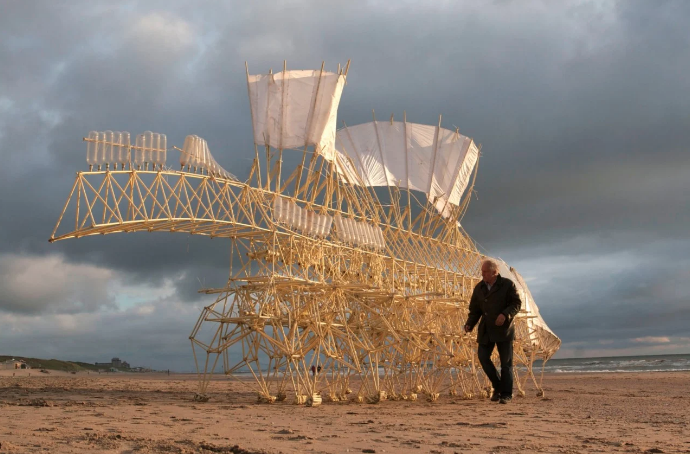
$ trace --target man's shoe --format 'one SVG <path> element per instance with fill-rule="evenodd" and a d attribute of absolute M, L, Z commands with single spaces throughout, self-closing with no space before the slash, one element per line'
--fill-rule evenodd
<path fill-rule="evenodd" d="M 496 402 L 500 400 L 501 396 L 500 397 L 500 392 L 498 392 L 494 391 L 490 399 L 492 402 Z"/>
<path fill-rule="evenodd" d="M 501 396 L 499 402 L 501 404 L 506 404 L 512 401 L 512 396 Z"/>

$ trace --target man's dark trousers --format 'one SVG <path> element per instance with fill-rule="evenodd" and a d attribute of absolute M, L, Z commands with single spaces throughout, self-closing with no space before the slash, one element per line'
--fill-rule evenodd
<path fill-rule="evenodd" d="M 501 397 L 512 397 L 513 381 L 512 365 L 513 359 L 513 343 L 511 340 L 502 342 L 490 342 L 478 345 L 478 357 L 481 365 L 484 371 L 491 382 L 494 390 L 500 392 Z M 500 378 L 491 358 L 495 346 L 497 347 L 500 359 L 501 367 L 501 371 Z"/>

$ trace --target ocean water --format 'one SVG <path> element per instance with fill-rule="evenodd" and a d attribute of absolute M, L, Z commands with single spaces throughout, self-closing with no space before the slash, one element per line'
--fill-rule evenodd
<path fill-rule="evenodd" d="M 544 372 L 555 373 L 611 373 L 656 372 L 690 371 L 690 354 L 680 354 L 676 355 L 660 355 L 615 357 L 581 358 L 552 359 L 547 362 Z M 235 371 L 234 376 L 253 376 L 247 369 Z M 541 372 L 541 361 L 535 361 L 534 368 L 535 373 Z M 385 373 L 384 369 L 380 367 L 379 371 L 381 375 Z M 517 366 L 520 372 L 524 372 L 524 368 Z M 216 373 L 223 373 L 219 368 Z"/>
<path fill-rule="evenodd" d="M 673 355 L 628 356 L 618 357 L 582 358 L 553 359 L 546 362 L 545 372 L 562 373 L 598 373 L 655 372 L 690 371 L 690 354 L 679 354 Z M 541 362 L 535 362 L 535 371 L 541 368 Z"/>

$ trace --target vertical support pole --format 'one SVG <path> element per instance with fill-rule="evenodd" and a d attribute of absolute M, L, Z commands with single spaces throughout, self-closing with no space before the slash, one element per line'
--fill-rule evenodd
<path fill-rule="evenodd" d="M 265 147 L 266 151 L 266 161 L 267 159 L 266 166 L 267 173 L 266 176 L 266 184 L 265 189 L 269 191 L 270 191 L 270 183 L 271 179 L 270 170 L 270 147 L 267 143 Z"/>
<path fill-rule="evenodd" d="M 299 170 L 295 187 L 294 196 L 296 197 L 300 190 L 302 175 L 306 158 L 306 154 L 313 127 L 313 118 L 317 103 L 325 64 L 323 60 L 322 63 L 317 84 L 316 91 L 314 98 L 314 102 L 311 107 L 311 110 L 308 116 L 307 137 L 305 137 L 305 142 L 302 160 Z M 309 178 L 309 172 L 306 177 Z"/>
<path fill-rule="evenodd" d="M 299 189 L 301 185 L 302 174 L 304 169 L 304 165 L 306 160 L 307 146 L 305 145 L 303 152 L 302 161 L 298 168 L 297 181 L 296 179 L 294 194 L 293 192 L 293 197 L 296 197 L 299 191 Z"/>
<path fill-rule="evenodd" d="M 429 182 L 427 194 L 427 205 L 433 205 L 434 210 L 435 208 L 436 197 L 432 201 L 431 194 L 431 189 L 433 185 L 433 181 L 434 175 L 436 158 L 438 150 L 438 144 L 439 140 L 442 117 L 443 116 L 439 115 L 439 122 L 436 128 L 434 139 L 433 156 L 432 158 L 429 176 Z M 428 212 L 428 207 L 424 212 L 420 226 L 420 233 L 424 234 L 428 234 L 428 227 L 426 224 L 426 219 Z M 425 226 L 427 227 L 427 232 L 422 232 Z"/>
<path fill-rule="evenodd" d="M 80 204 L 81 194 L 83 190 L 82 176 L 80 172 L 78 175 L 78 180 L 77 199 L 76 203 L 75 224 L 75 231 L 79 230 L 79 218 Z"/>
<path fill-rule="evenodd" d="M 411 198 L 410 190 L 409 169 L 408 143 L 407 127 L 406 120 L 406 113 L 404 110 L 403 114 L 403 118 L 405 151 L 405 166 L 406 176 L 407 198 L 408 222 L 408 230 L 410 233 L 412 229 Z"/>
<path fill-rule="evenodd" d="M 110 175 L 110 171 L 108 170 L 107 169 L 104 175 L 105 181 L 104 180 L 105 185 L 100 186 L 105 188 L 105 196 L 103 199 L 103 205 L 104 205 L 103 209 L 102 224 L 106 224 L 106 214 L 108 207 L 109 191 Z"/>
<path fill-rule="evenodd" d="M 389 197 L 391 206 L 394 204 L 392 191 L 391 190 L 391 184 L 388 175 L 388 169 L 384 154 L 383 153 L 382 147 L 380 139 L 380 135 L 378 129 L 378 125 L 376 121 L 375 114 L 374 110 L 372 109 L 373 124 L 374 126 L 377 141 L 377 145 L 379 149 L 379 156 L 381 160 L 384 170 Z M 391 116 L 391 126 L 393 122 L 393 116 Z M 383 208 L 379 201 L 379 207 Z M 375 194 L 374 190 L 371 191 Z"/>
<path fill-rule="evenodd" d="M 258 147 L 255 143 L 255 157 L 254 164 L 256 172 L 257 178 L 257 186 L 260 188 L 262 185 L 261 181 L 260 160 L 258 151 Z"/>

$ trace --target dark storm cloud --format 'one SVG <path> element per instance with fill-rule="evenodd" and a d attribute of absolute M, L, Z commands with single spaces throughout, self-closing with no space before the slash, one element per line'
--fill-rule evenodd
<path fill-rule="evenodd" d="M 444 127 L 456 126 L 483 145 L 475 199 L 462 225 L 481 245 L 535 279 L 530 285 L 548 323 L 568 343 L 612 338 L 625 339 L 680 332 L 679 317 L 687 317 L 688 279 L 674 278 L 667 262 L 689 265 L 674 253 L 690 250 L 688 193 L 690 90 L 690 35 L 686 34 L 690 4 L 679 2 L 485 2 L 454 4 L 341 2 L 327 6 L 311 2 L 266 3 L 82 2 L 7 3 L 0 18 L 0 149 L 2 153 L 0 255 L 40 257 L 56 253 L 75 266 L 88 265 L 110 270 L 132 285 L 174 285 L 183 301 L 199 301 L 198 287 L 222 285 L 227 275 L 228 250 L 221 241 L 167 234 L 108 236 L 48 245 L 46 241 L 72 184 L 73 171 L 85 168 L 83 137 L 90 130 L 158 131 L 168 134 L 169 143 L 180 145 L 187 133 L 206 137 L 217 162 L 240 177 L 246 177 L 252 152 L 251 129 L 243 61 L 253 73 L 280 69 L 285 58 L 289 68 L 313 68 L 326 59 L 327 69 L 353 59 L 338 117 L 351 125 L 371 120 L 371 108 L 383 119 L 406 110 L 408 121 L 434 124 L 442 113 Z M 15 295 L 1 303 L 4 310 L 40 311 L 39 300 Z M 107 308 L 110 300 L 101 295 L 87 311 Z M 64 302 L 45 309 L 74 311 L 76 306 Z M 619 271 L 613 257 L 633 262 Z M 654 288 L 675 288 L 677 293 L 650 292 Z M 658 317 L 651 313 L 652 302 L 662 308 Z M 65 301 L 81 298 L 68 291 Z"/>
<path fill-rule="evenodd" d="M 53 358 L 76 361 L 104 362 L 115 356 L 129 362 L 133 367 L 142 366 L 157 369 L 169 369 L 187 372 L 194 368 L 188 337 L 199 314 L 198 308 L 169 299 L 163 300 L 116 312 L 101 312 L 57 315 L 49 319 L 44 316 L 21 316 L 0 313 L 0 324 L 14 327 L 3 331 L 3 351 L 15 356 Z"/>
<path fill-rule="evenodd" d="M 111 309 L 115 307 L 115 300 L 105 292 L 114 275 L 110 270 L 86 265 L 69 264 L 57 256 L 40 258 L 7 254 L 0 256 L 0 287 L 3 291 L 0 295 L 0 310 L 18 313 L 38 313 L 42 312 L 65 313 L 92 312 L 102 308 Z"/>

